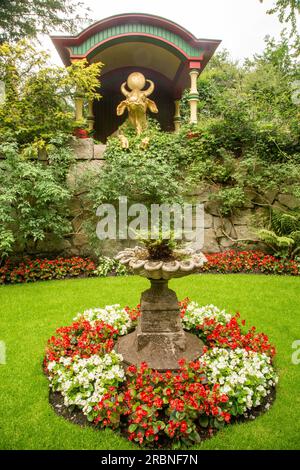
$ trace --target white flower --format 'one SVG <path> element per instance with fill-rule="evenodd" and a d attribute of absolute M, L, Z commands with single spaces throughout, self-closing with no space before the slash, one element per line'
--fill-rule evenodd
<path fill-rule="evenodd" d="M 243 414 L 248 410 L 261 404 L 264 397 L 270 392 L 270 388 L 277 384 L 278 378 L 270 362 L 270 358 L 266 355 L 262 353 L 258 353 L 239 348 L 230 351 L 222 348 L 213 348 L 203 355 L 199 361 L 205 363 L 204 372 L 210 384 L 220 384 L 220 391 L 229 397 L 228 408 L 228 412 L 232 411 L 233 404 L 235 404 L 236 414 Z"/>
<path fill-rule="evenodd" d="M 108 392 L 110 386 L 117 386 L 125 380 L 125 373 L 121 364 L 123 357 L 114 351 L 102 356 L 94 355 L 88 358 L 81 358 L 76 356 L 67 360 L 63 358 L 57 363 L 51 363 L 51 369 L 49 377 L 51 388 L 62 393 L 64 400 L 65 406 L 75 405 L 79 406 L 87 416 L 92 410 L 94 405 L 100 401 L 104 394 Z"/>
<path fill-rule="evenodd" d="M 202 324 L 205 319 L 213 319 L 222 324 L 225 325 L 232 319 L 232 315 L 228 313 L 224 310 L 221 310 L 217 307 L 213 305 L 208 305 L 201 307 L 195 302 L 190 302 L 187 306 L 187 308 L 183 318 L 182 319 L 183 327 L 187 330 L 194 329 L 197 325 Z"/>
<path fill-rule="evenodd" d="M 48 363 L 47 367 L 49 372 L 51 372 L 56 365 L 56 362 L 54 361 L 52 361 Z"/>
<path fill-rule="evenodd" d="M 118 330 L 120 335 L 125 335 L 132 326 L 132 322 L 129 315 L 124 308 L 121 308 L 119 304 L 114 304 L 116 305 L 107 306 L 104 308 L 94 308 L 86 310 L 82 313 L 78 313 L 74 318 L 74 322 L 79 320 L 82 319 L 89 321 L 93 325 L 95 321 L 101 321 L 113 327 Z"/>

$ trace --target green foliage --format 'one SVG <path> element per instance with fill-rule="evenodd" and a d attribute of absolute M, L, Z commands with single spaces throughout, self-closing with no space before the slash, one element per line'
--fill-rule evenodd
<path fill-rule="evenodd" d="M 0 74 L 5 84 L 5 99 L 0 105 L 0 131 L 13 133 L 18 142 L 24 147 L 35 142 L 40 149 L 59 132 L 69 135 L 74 127 L 74 116 L 73 101 L 79 89 L 82 97 L 86 99 L 99 99 L 99 77 L 102 63 L 88 65 L 86 61 L 79 61 L 66 68 L 48 65 L 48 55 L 38 50 L 26 41 L 22 40 L 16 44 L 3 43 L 0 47 Z"/>
<path fill-rule="evenodd" d="M 151 233 L 141 235 L 139 239 L 146 249 L 146 257 L 152 260 L 159 260 L 170 259 L 174 257 L 174 250 L 179 246 L 180 242 L 176 240 L 174 232 L 165 232 L 161 229 L 156 234 L 157 238 L 153 238 Z"/>
<path fill-rule="evenodd" d="M 117 215 L 118 213 L 120 196 L 127 197 L 128 206 L 136 203 L 144 204 L 149 210 L 152 204 L 183 204 L 186 189 L 185 170 L 185 156 L 188 150 L 182 143 L 181 135 L 161 132 L 157 124 L 150 122 L 150 126 L 144 134 L 137 136 L 135 132 L 125 126 L 123 132 L 129 140 L 129 149 L 123 149 L 118 137 L 111 137 L 108 141 L 105 153 L 105 164 L 100 171 L 85 173 L 79 183 L 80 187 L 88 188 L 85 201 L 85 208 L 89 215 L 89 220 L 85 225 L 85 230 L 93 247 L 97 252 L 100 244 L 95 235 L 95 228 L 97 221 L 95 214 L 97 209 L 101 204 L 108 203 L 114 205 Z M 150 140 L 148 147 L 144 149 L 141 144 L 146 135 Z"/>
<path fill-rule="evenodd" d="M 82 59 L 72 63 L 69 67 L 66 68 L 66 73 L 63 78 L 62 83 L 66 88 L 72 97 L 79 95 L 87 100 L 99 100 L 101 96 L 98 91 L 100 86 L 99 77 L 101 69 L 103 65 L 101 62 L 94 63 L 90 64 L 86 59 Z"/>
<path fill-rule="evenodd" d="M 294 243 L 294 240 L 291 238 L 283 236 L 279 236 L 275 234 L 276 233 L 265 229 L 263 229 L 259 231 L 259 233 L 260 239 L 266 243 L 267 244 L 272 246 L 272 245 L 279 249 L 283 248 L 287 248 L 291 247 Z"/>
<path fill-rule="evenodd" d="M 235 187 L 225 188 L 212 195 L 210 199 L 217 201 L 220 207 L 220 213 L 225 216 L 232 215 L 235 209 L 243 207 L 245 200 L 245 194 L 243 188 L 237 186 Z"/>
<path fill-rule="evenodd" d="M 294 43 L 295 51 L 299 53 L 300 47 L 300 38 L 298 26 L 298 22 L 300 11 L 300 0 L 275 0 L 272 8 L 267 11 L 268 14 L 277 14 L 280 22 L 284 24 L 289 27 L 290 33 L 290 37 L 294 39 Z M 265 0 L 260 0 L 261 4 Z"/>
<path fill-rule="evenodd" d="M 33 250 L 38 241 L 44 240 L 48 235 L 61 239 L 71 228 L 68 216 L 68 202 L 71 196 L 66 180 L 69 168 L 74 159 L 73 153 L 68 143 L 74 124 L 74 111 L 72 102 L 79 92 L 83 99 L 99 99 L 99 76 L 102 64 L 94 64 L 88 65 L 86 61 L 79 61 L 66 68 L 48 65 L 48 56 L 23 39 L 15 44 L 4 43 L 0 45 L 0 74 L 5 84 L 5 99 L 0 105 L 0 153 L 3 159 L 0 169 L 0 220 L 1 224 L 0 235 L 0 255 L 5 256 L 14 250 L 19 252 L 26 251 L 30 246 Z"/>
<path fill-rule="evenodd" d="M 117 205 L 119 196 L 126 196 L 129 203 L 141 203 L 147 206 L 154 204 L 182 202 L 183 185 L 184 177 L 181 171 L 181 148 L 180 141 L 177 135 L 164 133 L 153 127 L 147 135 L 150 136 L 150 144 L 145 150 L 141 146 L 141 142 L 145 135 L 138 136 L 127 133 L 129 141 L 129 149 L 123 149 L 118 138 L 114 137 L 109 139 L 105 155 L 106 163 L 100 175 L 96 175 L 89 183 L 90 189 L 89 197 L 95 210 L 100 204 L 108 202 Z"/>
<path fill-rule="evenodd" d="M 300 121 L 299 106 L 292 101 L 292 83 L 300 79 L 298 63 L 291 55 L 288 39 L 284 35 L 279 43 L 269 38 L 264 53 L 246 61 L 243 67 L 232 61 L 226 51 L 213 57 L 209 64 L 198 80 L 198 90 L 200 98 L 200 119 L 198 125 L 185 125 L 180 133 L 185 149 L 183 158 L 189 157 L 186 161 L 186 186 L 201 188 L 207 183 L 215 187 L 211 197 L 219 206 L 219 213 L 229 216 L 236 208 L 242 207 L 248 200 L 248 194 L 262 198 L 267 191 L 274 190 L 300 196 Z M 185 96 L 182 101 L 183 115 L 188 118 L 188 104 Z M 185 135 L 190 132 L 194 137 L 186 142 Z"/>
<path fill-rule="evenodd" d="M 111 274 L 115 274 L 117 276 L 124 276 L 129 273 L 126 267 L 126 266 L 122 264 L 118 261 L 112 258 L 107 257 L 105 256 L 101 256 L 98 261 L 98 265 L 95 271 L 94 270 L 94 274 L 100 277 L 105 277 Z"/>
<path fill-rule="evenodd" d="M 18 147 L 16 142 L 0 143 L 0 154 L 6 158 L 1 162 L 0 171 L 0 251 L 1 256 L 7 255 L 14 250 L 23 251 L 28 247 L 30 243 L 36 244 L 39 240 L 44 240 L 47 234 L 53 234 L 61 239 L 70 229 L 70 224 L 67 217 L 68 215 L 67 204 L 70 198 L 70 194 L 65 185 L 62 176 L 62 168 L 59 173 L 51 163 L 47 166 L 40 162 L 35 162 L 21 158 Z M 54 155 L 58 156 L 59 151 L 56 147 Z"/>
<path fill-rule="evenodd" d="M 0 7 L 0 37 L 6 40 L 16 40 L 25 37 L 36 37 L 38 33 L 49 34 L 53 29 L 58 28 L 74 32 L 75 26 L 84 19 L 86 8 L 83 8 L 83 3 L 75 0 L 1 0 Z"/>
<path fill-rule="evenodd" d="M 273 210 L 271 214 L 271 223 L 272 227 L 278 235 L 282 235 L 291 234 L 298 231 L 300 228 L 300 214 L 299 210 L 292 210 L 289 212 L 284 212 L 277 210 Z"/>
<path fill-rule="evenodd" d="M 276 254 L 293 258 L 300 252 L 300 213 L 299 209 L 287 212 L 277 209 L 272 209 L 270 216 L 269 223 L 266 228 L 259 230 L 258 233 L 259 238 Z"/>

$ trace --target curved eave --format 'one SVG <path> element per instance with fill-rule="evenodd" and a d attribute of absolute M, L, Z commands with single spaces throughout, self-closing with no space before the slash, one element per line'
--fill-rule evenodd
<path fill-rule="evenodd" d="M 70 52 L 72 51 L 68 48 L 71 59 L 82 59 L 86 58 L 90 59 L 97 51 L 102 50 L 109 47 L 117 42 L 122 42 L 124 38 L 128 38 L 129 41 L 134 40 L 154 41 L 158 43 L 163 47 L 169 48 L 171 50 L 182 59 L 185 60 L 189 59 L 196 60 L 204 60 L 203 54 L 196 56 L 190 56 L 187 54 L 180 48 L 171 42 L 157 36 L 149 34 L 138 32 L 140 33 L 128 33 L 116 35 L 113 37 L 108 38 L 96 44 L 92 47 L 84 54 L 75 54 Z"/>
<path fill-rule="evenodd" d="M 109 17 L 92 24 L 76 36 L 50 36 L 62 60 L 65 65 L 70 65 L 72 59 L 88 57 L 90 51 L 83 55 L 72 55 L 71 48 L 80 45 L 99 32 L 110 27 L 127 23 L 149 24 L 154 26 L 158 26 L 175 34 L 181 38 L 193 47 L 204 49 L 205 53 L 204 62 L 204 67 L 212 55 L 221 42 L 220 40 L 198 39 L 191 33 L 179 25 L 167 19 L 154 15 L 133 13 L 135 14 L 122 14 Z M 194 59 L 194 57 L 186 57 L 190 59 Z"/>

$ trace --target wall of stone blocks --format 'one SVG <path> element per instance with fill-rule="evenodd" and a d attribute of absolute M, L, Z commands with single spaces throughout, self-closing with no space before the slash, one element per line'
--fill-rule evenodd
<path fill-rule="evenodd" d="M 211 186 L 194 190 L 190 197 L 193 201 L 204 204 L 205 215 L 204 220 L 204 246 L 202 250 L 206 253 L 213 253 L 220 252 L 235 246 L 237 240 L 253 240 L 257 238 L 253 229 L 253 216 L 264 210 L 263 206 L 267 204 L 284 209 L 299 207 L 300 201 L 293 196 L 274 191 L 270 191 L 262 197 L 255 194 L 248 193 L 248 202 L 242 210 L 238 210 L 235 215 L 229 218 L 220 217 L 217 204 L 210 200 L 210 194 L 216 190 Z M 93 139 L 80 139 L 72 138 L 71 144 L 74 150 L 76 161 L 70 170 L 68 177 L 68 185 L 77 189 L 70 203 L 70 217 L 72 224 L 72 233 L 63 240 L 58 241 L 50 237 L 37 245 L 35 254 L 46 256 L 60 255 L 65 256 L 93 256 L 94 254 L 87 237 L 83 232 L 82 228 L 86 215 L 86 210 L 84 199 L 85 188 L 78 186 L 79 177 L 89 170 L 100 171 L 105 162 L 104 158 L 105 144 L 94 144 Z M 129 242 L 120 243 L 108 241 L 101 245 L 105 255 L 112 255 Z"/>

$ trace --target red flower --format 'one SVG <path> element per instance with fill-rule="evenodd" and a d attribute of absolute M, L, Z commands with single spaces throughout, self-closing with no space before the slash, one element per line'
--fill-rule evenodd
<path fill-rule="evenodd" d="M 134 365 L 130 365 L 127 370 L 128 371 L 134 374 L 136 373 L 137 369 Z"/>
<path fill-rule="evenodd" d="M 186 432 L 188 428 L 187 424 L 184 420 L 181 424 L 180 428 L 180 432 L 182 433 L 186 433 Z"/>

